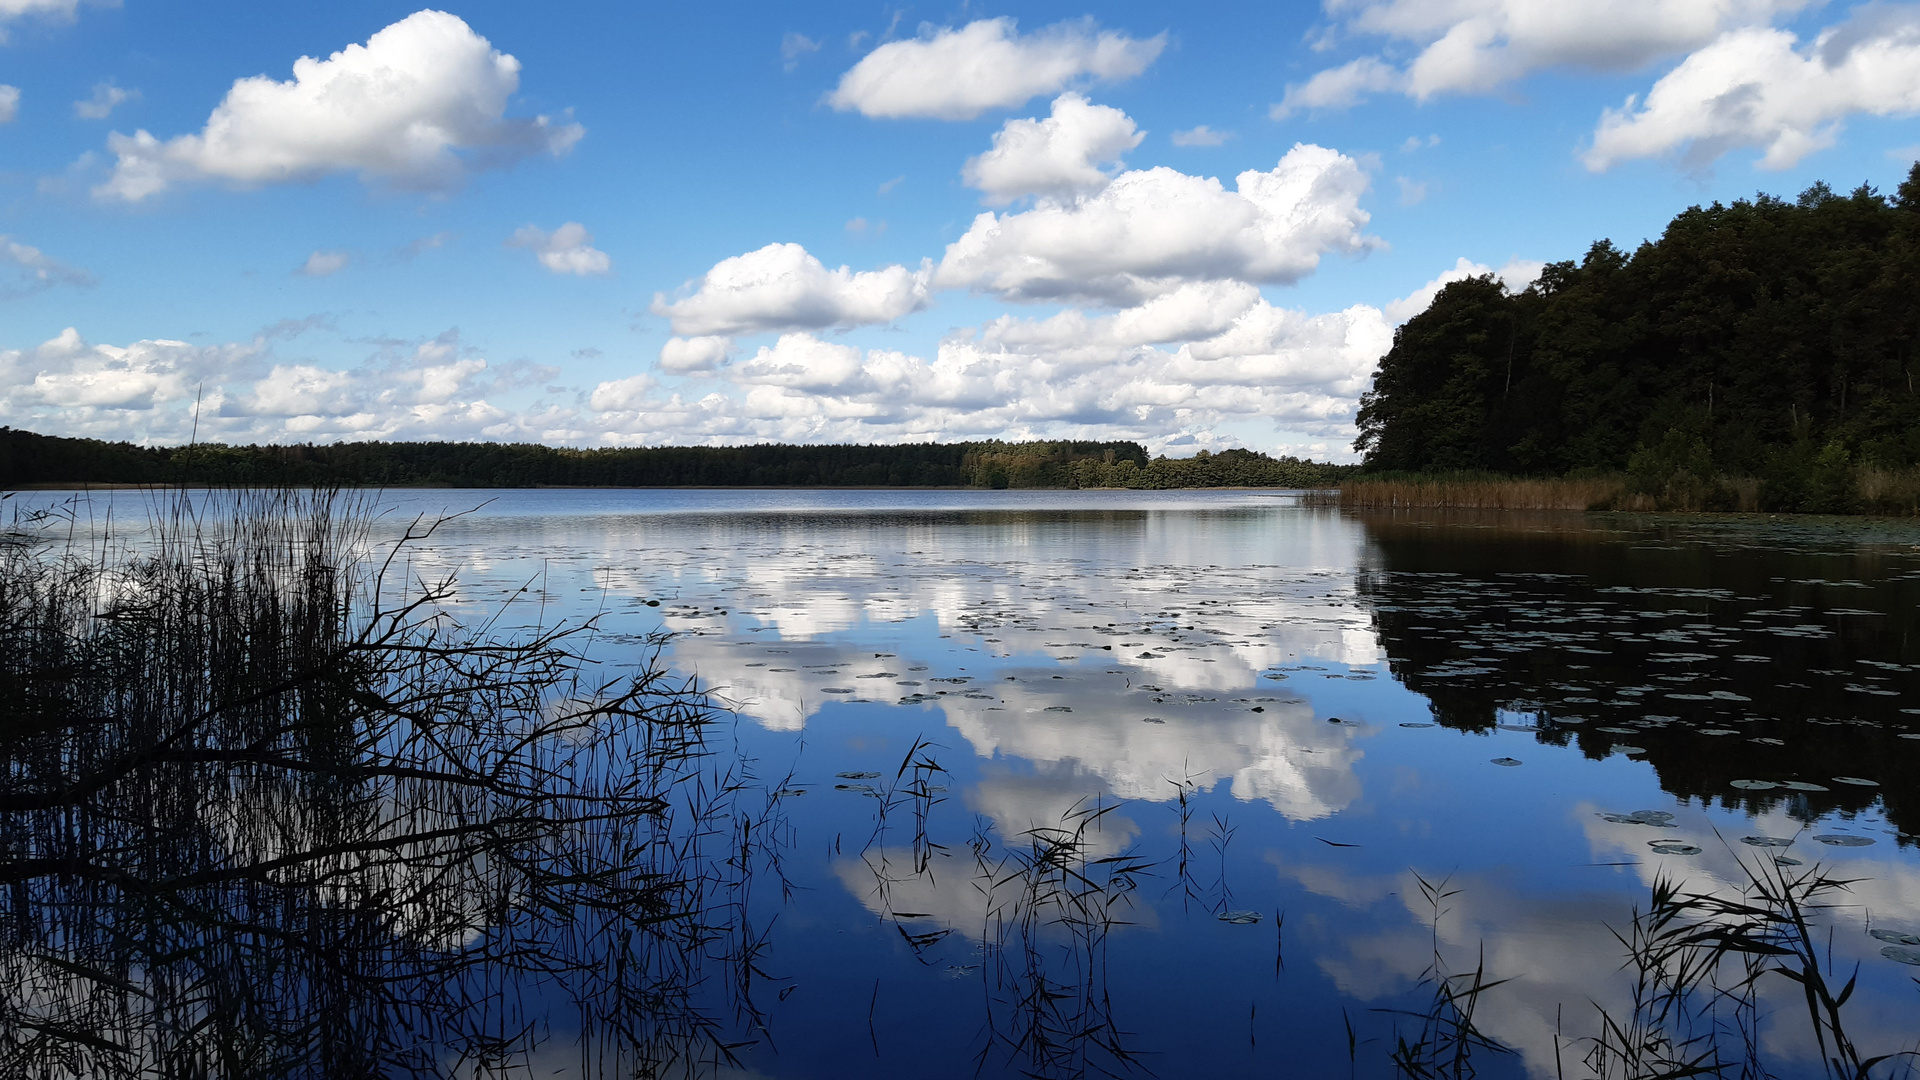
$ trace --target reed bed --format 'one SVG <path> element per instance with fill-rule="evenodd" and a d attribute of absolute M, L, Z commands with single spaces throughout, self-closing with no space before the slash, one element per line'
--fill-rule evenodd
<path fill-rule="evenodd" d="M 282 490 L 167 495 L 123 542 L 53 514 L 18 517 L 0 549 L 0 1076 L 28 1078 L 317 1077 L 474 1074 L 524 1067 L 552 1025 L 579 1032 L 581 1059 L 608 1075 L 684 1074 L 732 1056 L 713 999 L 753 1012 L 738 975 L 758 946 L 744 908 L 770 816 L 747 799 L 750 779 L 705 744 L 717 714 L 693 685 L 672 681 L 656 663 L 635 678 L 601 679 L 582 651 L 592 625 L 532 626 L 506 634 L 463 626 L 446 612 L 455 583 L 410 578 L 406 556 L 441 524 L 417 520 L 396 543 L 372 542 L 373 505 L 363 496 Z"/>
<path fill-rule="evenodd" d="M 1352 480 L 1340 485 L 1338 500 L 1341 506 L 1366 509 L 1410 509 L 1414 508 L 1583 511 L 1614 503 L 1624 496 L 1628 487 L 1624 477 L 1569 480 L 1514 478 L 1436 477 L 1399 479 L 1389 478 Z"/>

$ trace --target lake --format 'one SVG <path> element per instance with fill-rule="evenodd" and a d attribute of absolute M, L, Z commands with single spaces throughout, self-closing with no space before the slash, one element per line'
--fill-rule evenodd
<path fill-rule="evenodd" d="M 384 534 L 414 515 L 468 511 L 409 548 L 407 575 L 458 575 L 447 610 L 499 629 L 597 619 L 587 652 L 613 672 L 657 661 L 708 691 L 726 712 L 707 740 L 740 789 L 758 800 L 762 870 L 726 895 L 735 944 L 707 949 L 682 1003 L 708 1018 L 719 1076 L 1653 1075 L 1688 1062 L 1734 1075 L 1816 1076 L 1920 1043 L 1920 525 L 1867 520 L 1414 513 L 1359 515 L 1270 491 L 408 491 L 385 495 Z M 529 1065 L 538 1076 L 592 1073 L 578 1045 L 616 1036 L 555 1006 Z M 117 515 L 138 515 L 141 495 L 120 494 Z M 1869 1074 L 1908 1075 L 1897 1057 Z"/>

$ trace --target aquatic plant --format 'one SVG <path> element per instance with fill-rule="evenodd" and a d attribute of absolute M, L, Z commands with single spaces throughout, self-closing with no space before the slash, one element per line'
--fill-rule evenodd
<path fill-rule="evenodd" d="M 1665 874 L 1654 879 L 1648 909 L 1636 912 L 1628 928 L 1613 934 L 1627 951 L 1626 969 L 1633 974 L 1631 1007 L 1619 1016 L 1596 1004 L 1601 1027 L 1583 1060 L 1597 1079 L 1661 1080 L 1706 1075 L 1767 1076 L 1761 1057 L 1759 984 L 1772 975 L 1786 979 L 1800 987 L 1807 1020 L 1826 1075 L 1841 1080 L 1869 1080 L 1880 1065 L 1908 1067 L 1915 1050 L 1865 1056 L 1846 1030 L 1844 1009 L 1857 986 L 1858 968 L 1841 980 L 1827 949 L 1824 962 L 1818 932 L 1821 920 L 1853 882 L 1833 876 L 1817 864 L 1797 871 L 1776 857 L 1740 858 L 1744 882 L 1739 892 L 1685 892 Z"/>
<path fill-rule="evenodd" d="M 417 520 L 382 545 L 370 496 L 279 490 L 161 496 L 143 530 L 85 530 L 75 514 L 16 518 L 0 562 L 0 1071 L 22 1077 L 333 1077 L 448 1073 L 509 1067 L 554 1037 L 576 1040 L 583 1068 L 639 1075 L 688 1074 L 731 1057 L 738 1040 L 708 1007 L 724 996 L 750 1028 L 757 936 L 744 914 L 755 866 L 764 866 L 778 811 L 749 804 L 750 775 L 706 746 L 719 715 L 696 689 L 648 663 L 638 677 L 600 679 L 586 654 L 593 625 L 510 625 L 528 604 L 510 602 L 477 627 L 460 622 L 456 581 L 413 577 L 408 558 L 445 520 Z"/>

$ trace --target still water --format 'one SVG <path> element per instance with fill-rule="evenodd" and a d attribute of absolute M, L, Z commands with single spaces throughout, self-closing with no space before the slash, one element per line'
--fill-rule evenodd
<path fill-rule="evenodd" d="M 733 1059 L 717 1075 L 758 1077 L 1102 1075 L 1655 1075 L 1651 1061 L 1719 1063 L 1726 1075 L 1814 1076 L 1920 1047 L 1920 527 L 1900 523 L 1563 515 L 1355 515 L 1270 492 L 405 491 L 386 495 L 387 522 L 472 509 L 411 549 L 410 575 L 459 575 L 452 607 L 471 623 L 598 619 L 591 652 L 609 666 L 659 661 L 711 691 L 732 715 L 718 739 L 777 817 L 778 872 L 739 904 L 757 945 L 699 992 Z M 1656 1007 L 1679 954 L 1648 962 L 1659 929 L 1638 925 L 1666 885 L 1700 900 L 1665 925 L 1711 931 L 1753 917 L 1770 927 L 1676 1012 Z M 530 1075 L 578 1075 L 580 1033 L 554 1019 Z M 1793 892 L 1803 909 L 1767 923 L 1759 890 Z M 1868 1068 L 1874 1077 L 1911 1074 L 1897 1055 Z"/>

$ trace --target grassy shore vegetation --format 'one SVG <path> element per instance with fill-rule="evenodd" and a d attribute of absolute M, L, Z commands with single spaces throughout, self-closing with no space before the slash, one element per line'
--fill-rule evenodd
<path fill-rule="evenodd" d="M 1083 441 L 933 443 L 896 445 L 763 445 L 732 447 L 646 447 L 579 449 L 530 444 L 424 442 L 160 447 L 48 436 L 0 427 L 0 487 L 106 484 L 304 485 L 484 487 L 593 486 L 632 487 L 806 487 L 1159 488 L 1245 486 L 1312 487 L 1335 483 L 1351 469 L 1238 449 L 1184 459 L 1152 458 L 1138 443 Z"/>
<path fill-rule="evenodd" d="M 452 580 L 422 581 L 409 568 L 409 552 L 435 528 L 427 521 L 380 545 L 362 498 L 281 490 L 164 495 L 147 526 L 112 537 L 55 514 L 26 515 L 0 534 L 0 864 L 0 1076 L 179 1078 L 518 1074 L 551 1030 L 578 1032 L 576 1055 L 610 1075 L 661 1075 L 695 1062 L 729 1061 L 740 1037 L 714 1017 L 727 1012 L 751 1030 L 759 935 L 746 907 L 755 867 L 778 866 L 779 801 L 730 754 L 709 753 L 707 731 L 723 715 L 692 687 L 643 662 L 638 677 L 604 676 L 586 654 L 592 627 L 541 625 L 527 599 L 485 611 L 478 629 L 450 613 L 473 605 Z"/>
<path fill-rule="evenodd" d="M 1532 287 L 1511 293 L 1491 276 L 1451 283 L 1399 331 L 1357 416 L 1368 477 L 1348 490 L 1361 500 L 1446 498 L 1450 506 L 1547 501 L 1573 508 L 1748 510 L 1825 513 L 1920 514 L 1920 303 L 1920 165 L 1889 199 L 1865 185 L 1844 196 L 1819 182 L 1791 202 L 1770 196 L 1685 210 L 1655 239 L 1630 252 L 1600 240 L 1581 260 L 1550 263 Z"/>

